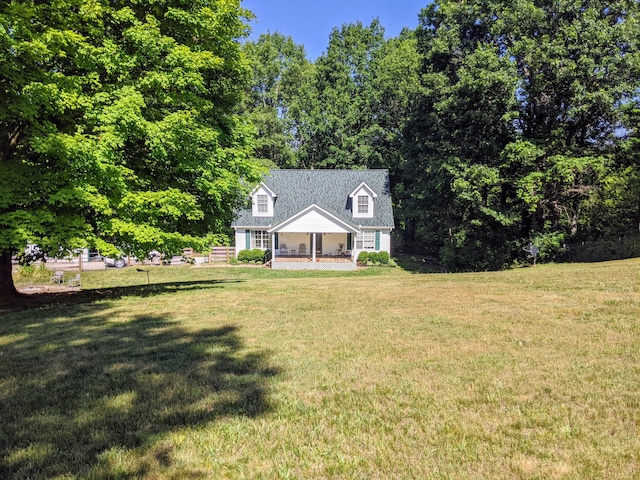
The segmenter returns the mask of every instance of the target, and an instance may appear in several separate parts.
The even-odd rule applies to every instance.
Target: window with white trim
[[[361,250],[375,250],[375,231],[364,231],[356,235],[356,249]]]
[[[366,195],[358,195],[357,200],[358,201],[357,208],[358,214],[365,214],[369,213],[369,197]]]
[[[374,214],[374,199],[376,195],[367,188],[362,187],[352,194],[350,195],[352,207],[351,207],[353,218],[373,218]]]
[[[268,196],[266,195],[257,195],[256,198],[257,205],[257,209],[258,213],[268,213]]]
[[[253,248],[266,249],[270,248],[270,235],[267,231],[261,230],[251,230],[251,247]]]

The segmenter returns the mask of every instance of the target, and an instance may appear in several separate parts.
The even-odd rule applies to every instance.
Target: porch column
[[[312,238],[312,261],[315,262],[316,262],[316,234],[314,231]]]
[[[272,233],[271,240],[272,249],[271,247],[272,253],[272,261],[275,261],[276,254],[276,250],[275,245],[276,245],[275,241],[276,237],[276,233]]]

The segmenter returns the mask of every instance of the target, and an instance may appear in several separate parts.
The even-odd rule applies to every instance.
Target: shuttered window
[[[263,230],[251,230],[251,247],[253,248],[268,249],[270,245],[270,236],[268,232]]]
[[[361,250],[365,249],[366,250],[375,250],[376,242],[376,235],[374,231],[366,231],[359,233],[356,237],[356,249]]]

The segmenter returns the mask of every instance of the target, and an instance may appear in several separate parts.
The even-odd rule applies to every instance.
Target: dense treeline
[[[347,24],[333,30],[325,53],[313,63],[306,59],[303,48],[281,34],[268,34],[244,46],[253,66],[253,77],[244,107],[259,131],[258,154],[265,163],[284,168],[386,168],[390,169],[400,239],[406,249],[437,255],[453,269],[495,269],[524,260],[531,245],[537,246],[541,258],[549,260],[592,260],[640,254],[637,237],[640,223],[640,164],[639,155],[640,88],[639,7],[636,1],[599,2],[590,0],[440,1],[428,5],[419,15],[419,28],[386,40],[380,22]]]
[[[395,243],[416,252],[439,256],[452,269],[494,269],[525,260],[524,248],[536,246],[545,259],[605,259],[639,254],[638,228],[640,224],[640,4],[634,0],[504,0],[434,1],[419,13],[419,27],[388,39],[380,22],[346,24],[332,31],[324,55],[311,63],[295,40],[276,33],[243,43],[251,13],[241,8],[240,0],[154,1],[69,0],[64,2],[17,0],[0,4],[0,302],[17,295],[12,278],[12,257],[34,242],[49,256],[63,256],[81,247],[99,248],[105,254],[131,253],[141,257],[152,249],[171,254],[188,245],[203,247],[226,237],[235,206],[268,166],[291,168],[389,168],[399,234]]]

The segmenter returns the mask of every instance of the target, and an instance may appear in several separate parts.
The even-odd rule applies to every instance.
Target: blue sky
[[[416,28],[419,12],[428,4],[429,0],[280,0],[242,0],[242,6],[253,12],[258,17],[250,23],[253,30],[250,39],[257,39],[261,33],[277,31],[292,38],[296,44],[304,44],[308,59],[315,61],[327,48],[329,35],[333,27],[339,27],[345,23],[360,21],[367,26],[373,18],[379,18],[387,37],[397,36],[403,27]]]

